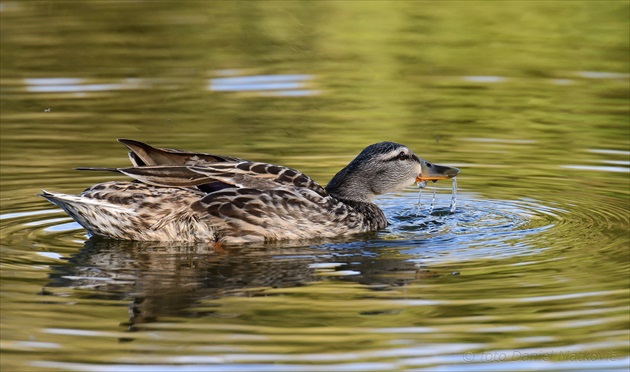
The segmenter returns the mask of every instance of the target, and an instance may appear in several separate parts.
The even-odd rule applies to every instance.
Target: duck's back
[[[208,193],[193,189],[155,186],[137,182],[119,182],[115,181],[94,185],[77,196],[43,191],[42,196],[59,206],[91,234],[114,239],[148,241],[203,241],[236,244],[283,240],[298,240],[318,238],[331,238],[336,236],[369,231],[386,225],[385,218],[377,207],[377,221],[368,221],[364,213],[330,196],[323,196],[307,188],[290,188],[282,187],[262,190],[250,188],[227,188]]]

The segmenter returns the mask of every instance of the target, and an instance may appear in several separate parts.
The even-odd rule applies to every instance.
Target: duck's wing
[[[182,165],[192,166],[197,165],[211,164],[225,162],[238,162],[244,160],[234,157],[195,152],[191,152],[174,149],[159,149],[142,142],[128,139],[118,139],[118,141],[126,146],[129,150],[129,158],[134,166],[153,166]]]
[[[207,176],[217,181],[236,186],[240,188],[249,188],[264,189],[277,188],[280,186],[309,189],[323,196],[327,195],[325,189],[312,179],[306,175],[294,169],[282,166],[258,162],[242,161],[238,162],[227,162],[214,164],[211,166],[199,166],[189,167],[193,171]]]
[[[236,188],[271,189],[281,187],[307,188],[323,196],[327,195],[325,189],[309,177],[299,171],[286,167],[264,163],[249,161],[234,157],[169,149],[159,149],[142,142],[126,139],[119,139],[129,150],[129,158],[135,167],[121,168],[76,168],[80,170],[104,170],[122,173],[144,183],[161,186],[182,187],[195,187],[207,193],[229,187]]]
[[[148,166],[124,168],[116,168],[117,171],[145,183],[160,186],[183,187],[197,187],[203,190],[212,191],[220,184],[238,188],[269,189],[281,187],[307,188],[323,196],[328,195],[323,187],[309,177],[296,170],[281,166],[263,163],[243,161],[239,162],[226,162],[217,163],[207,163],[202,166]]]
[[[76,168],[80,170],[101,170],[119,172],[146,184],[169,187],[195,187],[205,192],[213,192],[227,187],[236,188],[247,188],[263,190],[283,187],[294,188],[304,188],[309,189],[323,196],[327,195],[325,189],[311,178],[296,170],[281,166],[263,163],[245,161],[241,160],[237,162],[227,161],[215,163],[207,163],[197,166],[179,166],[175,165],[143,166],[123,168]]]

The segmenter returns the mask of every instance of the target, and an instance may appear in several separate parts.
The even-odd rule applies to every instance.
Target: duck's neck
[[[371,203],[375,195],[363,178],[355,176],[355,172],[349,165],[336,174],[327,185],[325,188],[328,193],[340,200],[367,203]]]
[[[360,176],[361,171],[352,162],[335,175],[325,188],[328,194],[345,205],[348,209],[349,217],[356,221],[356,216],[361,216],[358,220],[366,229],[366,231],[371,231],[381,229],[387,226],[387,220],[381,209],[375,204],[371,202],[376,195],[364,178]]]
[[[351,220],[355,221],[364,226],[365,231],[372,231],[381,229],[387,226],[388,224],[386,217],[382,210],[374,203],[340,199],[341,198],[335,198],[347,207],[348,215],[347,215]]]

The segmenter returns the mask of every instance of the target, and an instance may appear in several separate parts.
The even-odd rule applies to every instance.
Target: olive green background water
[[[629,369],[629,207],[630,138],[629,3],[625,1],[391,1],[225,2],[1,1],[0,6],[1,56],[0,114],[1,196],[1,370],[6,371],[166,371],[597,370]],[[42,189],[75,193],[115,175],[73,171],[74,166],[126,166],[125,149],[114,141],[120,137],[137,139],[159,146],[211,152],[282,164],[301,170],[323,184],[366,145],[387,139],[404,143],[430,161],[460,167],[457,213],[449,214],[450,184],[441,182],[431,215],[431,187],[423,192],[419,206],[417,188],[378,198],[392,225],[379,233],[330,241],[242,247],[218,255],[203,245],[132,243],[87,238],[82,228],[36,194]]]

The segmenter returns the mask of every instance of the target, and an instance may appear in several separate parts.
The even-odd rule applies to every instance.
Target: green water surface
[[[628,370],[630,361],[629,277],[630,139],[629,3],[625,1],[163,1],[159,2],[69,1],[4,1],[0,3],[1,309],[1,371],[349,371]],[[380,232],[336,240],[238,247],[218,255],[205,245],[123,242],[87,238],[80,226],[36,194],[42,189],[76,193],[93,184],[123,176],[73,171],[76,166],[127,166],[126,154],[115,138],[133,138],[159,146],[223,154],[295,167],[323,184],[368,144],[385,140],[403,142],[428,161],[460,167],[457,211],[449,214],[450,183],[441,181],[431,214],[431,185],[424,190],[418,205],[418,188],[378,198],[392,224]]]

